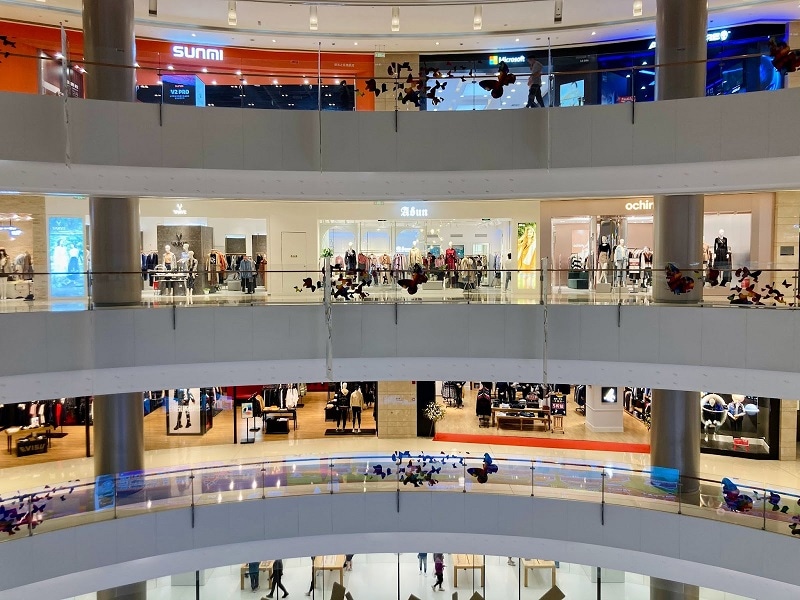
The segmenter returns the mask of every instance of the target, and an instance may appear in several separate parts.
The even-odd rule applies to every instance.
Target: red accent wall
[[[137,58],[140,68],[137,72],[137,82],[143,85],[157,84],[159,72],[169,72],[166,67],[171,64],[177,72],[195,72],[207,85],[215,81],[220,85],[237,85],[242,77],[250,84],[270,84],[279,83],[303,84],[306,78],[311,85],[317,82],[318,55],[314,52],[292,51],[279,51],[212,46],[224,51],[224,60],[218,62],[203,60],[174,58],[172,54],[174,42],[137,38]],[[17,48],[0,46],[0,52],[7,51],[25,55],[0,58],[0,90],[35,94],[39,92],[38,50],[42,49],[53,55],[61,50],[60,29],[52,27],[0,21],[0,34],[17,43]],[[374,72],[373,54],[339,53],[321,53],[322,84],[334,85],[337,80],[346,79],[354,83],[358,77],[356,88],[363,89],[363,80],[372,77]],[[70,30],[67,34],[70,58],[74,61],[82,61],[82,31]],[[357,110],[374,110],[374,96],[370,94],[360,97],[356,94]],[[91,66],[87,65],[87,77],[91,77]],[[208,68],[208,73],[200,72],[203,67]],[[196,44],[181,44],[192,47]]]

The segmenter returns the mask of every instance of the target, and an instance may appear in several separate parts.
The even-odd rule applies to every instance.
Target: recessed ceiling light
[[[519,42],[520,40],[520,38],[516,38],[515,41],[515,42]]]
[[[441,44],[437,41],[436,43],[435,41],[435,45],[437,46]]]
[[[591,35],[594,36],[596,35],[596,31],[592,31]]]
[[[243,73],[239,70],[237,70],[236,73],[237,76],[241,76],[242,74]]]
[[[202,70],[203,73],[207,73],[208,71],[209,70],[205,67],[203,67]]]
[[[358,42],[354,42],[354,46],[357,46],[358,44]]]
[[[172,65],[168,65],[167,68],[169,70],[174,70],[174,67]]]
[[[212,80],[211,84],[213,85],[217,85],[217,81],[216,80]]]
[[[272,39],[272,43],[276,43],[276,40],[274,39]]]
[[[192,38],[193,37],[196,37],[196,34],[195,33],[191,33]]]

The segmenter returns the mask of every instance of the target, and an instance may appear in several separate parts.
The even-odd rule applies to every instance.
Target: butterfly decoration
[[[797,50],[792,50],[785,41],[781,40],[776,41],[774,38],[771,38],[769,44],[769,55],[773,58],[772,63],[773,67],[778,71],[782,73],[791,73],[796,71],[800,66],[800,54]]]
[[[305,289],[309,289],[313,292],[315,292],[317,288],[321,287],[319,280],[315,285],[312,278],[304,278],[302,282],[302,287],[294,286],[295,291],[299,293]]]
[[[762,269],[752,271],[746,267],[741,267],[734,272],[737,279],[736,285],[731,288],[731,293],[727,298],[731,304],[737,305],[774,306],[796,306],[800,297],[794,298],[792,302],[788,301],[786,295],[780,288],[788,289],[792,287],[786,278],[780,283],[771,283],[760,285],[759,278],[763,273]]]
[[[374,465],[371,474],[368,470],[365,474],[369,477],[375,476],[379,476],[382,480],[391,475],[392,473],[392,468],[387,468],[384,472],[383,465]]]
[[[746,513],[753,509],[753,500],[751,497],[741,493],[737,485],[728,478],[722,479],[723,491],[723,495],[727,508],[733,512]]]
[[[672,263],[668,263],[665,268],[666,278],[668,287],[674,294],[679,295],[688,293],[694,289],[695,283],[693,278],[683,275],[681,271]]]
[[[12,41],[8,39],[8,36],[2,35],[4,36],[0,36],[0,41],[2,41],[2,45],[5,46],[9,46],[13,48],[16,48],[16,42]],[[6,58],[8,57],[9,53],[5,53]]]
[[[372,78],[365,81],[366,91],[368,93],[373,93],[377,98],[382,93],[388,92],[388,87],[386,83],[382,83],[379,88],[376,79]]]
[[[485,452],[484,456],[482,468],[470,468],[466,470],[470,475],[476,478],[477,482],[483,484],[488,482],[489,475],[492,474],[497,473],[499,469],[497,465],[493,463],[493,460],[489,454]]]
[[[0,532],[10,535],[14,535],[24,528],[34,529],[43,522],[45,509],[56,493],[56,489],[46,485],[43,493],[22,497],[18,497],[10,501],[0,499]],[[59,499],[63,502],[74,491],[75,485],[79,480],[72,481],[68,484],[74,484],[67,488],[58,488],[61,493]]]
[[[399,279],[397,284],[406,289],[409,295],[415,295],[417,292],[420,286],[428,281],[428,277],[423,273],[421,269],[417,269],[413,274],[411,279]]]
[[[490,92],[492,97],[496,99],[501,98],[504,93],[504,86],[516,83],[516,75],[510,72],[507,64],[503,61],[501,61],[498,66],[498,74],[496,79],[482,80],[479,83],[480,87]]]

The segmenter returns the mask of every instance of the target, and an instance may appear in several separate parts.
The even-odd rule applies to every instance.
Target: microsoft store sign
[[[498,55],[489,55],[489,65],[496,66],[503,62],[507,64],[522,64],[526,62],[526,58],[525,55],[510,56]]]
[[[722,42],[726,41],[731,37],[732,33],[730,30],[720,30],[716,31],[711,31],[707,33],[706,38],[707,43]],[[654,39],[650,44],[648,49],[652,50],[656,48],[656,42]]]

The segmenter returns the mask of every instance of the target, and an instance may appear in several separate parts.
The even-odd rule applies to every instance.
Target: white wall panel
[[[591,137],[591,167],[597,167],[628,165],[633,164],[633,137],[635,126],[632,120],[631,107],[627,104],[619,104],[610,106],[593,106],[583,107],[584,110],[588,110],[592,122]]]
[[[10,359],[0,362],[0,400],[36,399],[178,387],[324,380],[327,332],[322,305],[204,306],[152,309],[122,309],[64,313],[0,314],[0,327],[6,339],[19,340]],[[763,309],[624,306],[619,314],[616,306],[549,305],[548,309],[549,380],[558,382],[650,386],[671,389],[705,389],[792,398],[800,383],[800,327],[794,311]],[[335,306],[333,313],[334,379],[425,380],[443,377],[494,380],[538,380],[541,376],[543,306],[538,305],[422,304],[379,305],[366,302]]]
[[[205,139],[203,121],[213,117],[217,112],[210,108],[190,108],[166,104],[162,106],[162,154],[163,160],[162,167],[171,168],[202,168],[203,164]]]
[[[100,100],[73,101],[69,105],[69,120],[70,152],[72,160],[78,163],[109,165],[119,164],[120,157],[119,153],[120,141],[118,137],[118,117],[120,103]]]
[[[515,127],[512,133],[513,150],[512,163],[503,168],[524,169],[547,169],[547,111],[535,109],[519,111],[518,121],[515,121]]]
[[[140,103],[120,103],[118,109],[118,118],[117,141],[120,164],[142,167],[160,167],[163,161],[162,148],[162,128],[159,122],[159,105]]]
[[[722,127],[720,102],[729,98],[708,97],[682,100],[676,102],[676,134],[675,138],[676,150],[675,160],[679,163],[703,162],[719,160],[721,156],[721,131]]]
[[[584,167],[591,165],[592,153],[592,112],[581,107],[569,107],[551,111],[550,118],[549,140],[551,148],[551,165],[555,168]],[[616,140],[607,140],[610,146],[615,145]],[[548,137],[543,142],[547,143]]]
[[[323,111],[322,116],[322,169],[332,171],[362,171],[359,162],[360,122],[359,115],[353,111],[340,114],[332,111]],[[393,136],[388,136],[382,143],[392,146],[394,141]]]
[[[721,159],[726,160],[739,160],[746,159],[754,155],[767,156],[769,151],[769,118],[752,118],[765,110],[765,103],[769,104],[769,99],[763,94],[748,94],[734,94],[727,102],[719,102],[720,116]]]
[[[675,162],[676,125],[678,101],[663,101],[656,103],[636,103],[635,108],[635,125],[633,129],[633,164],[643,165]]]
[[[247,111],[241,110],[211,107],[205,109],[207,118],[202,118],[203,136],[203,162],[201,166],[207,169],[242,169],[244,165],[244,149],[243,114]],[[263,139],[264,145],[269,143],[269,139]]]
[[[193,529],[188,508],[88,524],[0,544],[0,561],[4,566],[4,576],[0,582],[0,599],[27,597],[49,600],[175,573],[246,562],[249,557],[279,555],[287,558],[319,554],[393,552],[415,552],[421,547],[437,547],[446,552],[480,553],[489,555],[538,556],[671,579],[756,598],[796,598],[800,578],[793,538],[715,521],[608,504],[603,525],[598,504],[556,499],[518,497],[484,493],[479,488],[466,494],[430,490],[401,493],[399,510],[394,492],[362,494],[325,494],[198,506]],[[357,507],[364,508],[356,521],[341,519]],[[515,531],[502,530],[508,524],[519,523]],[[494,515],[498,518],[477,519],[474,515]],[[365,536],[357,522],[370,530]],[[502,519],[512,513],[516,519]]]
[[[0,97],[0,129],[3,133],[3,143],[0,147],[0,159],[16,161],[30,161],[65,162],[65,144],[64,103],[63,98],[52,96],[33,96],[26,94],[16,94],[2,93]]]
[[[768,156],[772,157],[789,156],[797,156],[800,152],[800,119],[786,119],[786,115],[796,110],[797,105],[791,94],[778,94],[759,98],[766,101],[766,106],[762,103],[758,111],[765,111],[768,115]]]
[[[320,167],[319,140],[320,130],[318,116],[315,111],[281,111],[282,166],[282,170],[311,171],[318,171]]]
[[[345,170],[350,171],[377,172],[397,169],[398,163],[398,153],[412,151],[408,148],[400,149],[397,142],[398,136],[395,127],[394,119],[387,119],[385,112],[367,112],[358,114],[356,120],[358,124],[358,161],[355,165],[355,155],[350,157],[350,166]],[[327,131],[323,130],[325,138],[329,137]],[[323,168],[328,169],[324,163]]]
[[[270,110],[242,110],[243,132],[243,168],[250,170],[281,170],[283,152],[282,123],[282,111]]]

